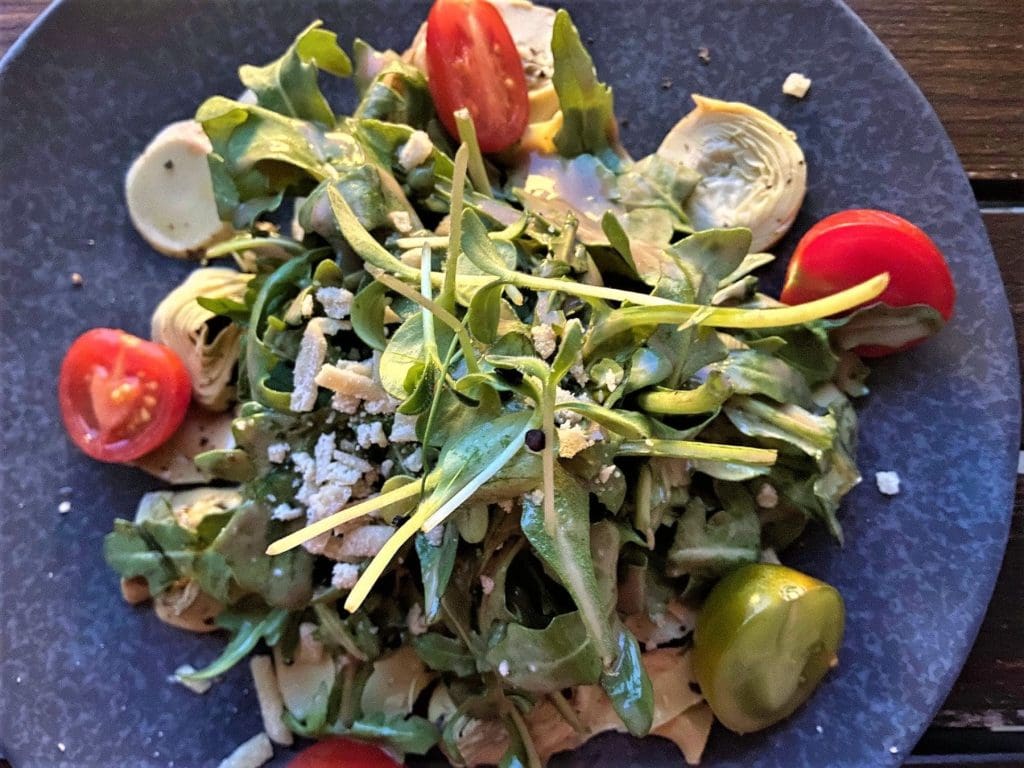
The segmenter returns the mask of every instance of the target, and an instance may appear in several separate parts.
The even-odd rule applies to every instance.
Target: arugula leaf
[[[573,686],[598,682],[602,672],[602,664],[578,611],[556,616],[544,629],[532,629],[519,624],[509,624],[503,637],[488,650],[486,658],[494,669],[506,661],[509,672],[503,677],[506,682],[518,688],[535,693],[548,693]]]
[[[473,655],[461,641],[435,633],[428,633],[412,637],[412,644],[416,652],[425,664],[432,669],[437,671],[454,673],[460,677],[469,677],[477,672],[477,664]]]
[[[436,726],[424,718],[415,715],[407,717],[398,714],[368,713],[361,718],[355,721],[347,728],[339,724],[328,728],[327,732],[333,735],[344,736],[376,742],[385,742],[402,752],[420,755],[425,754],[438,743],[440,733]]]
[[[612,89],[597,79],[593,63],[568,13],[564,9],[558,11],[554,21],[551,44],[554,64],[552,80],[564,118],[563,126],[553,140],[561,156],[572,157],[586,153],[597,155],[610,168],[617,168],[619,161],[614,149],[617,139]]]
[[[188,531],[174,523],[156,523],[148,521],[138,525],[118,518],[114,523],[114,530],[104,538],[104,557],[108,565],[124,578],[144,577],[152,595],[161,593],[174,582],[189,573],[195,556],[196,537]]]
[[[675,539],[668,553],[666,573],[670,576],[693,575],[700,577],[718,577],[740,565],[758,561],[761,553],[760,526],[750,495],[743,499],[738,495],[745,492],[737,485],[723,484],[720,488],[735,488],[737,496],[726,508],[707,518],[705,505],[698,499],[691,499],[676,526]]]
[[[441,609],[441,600],[452,574],[458,545],[458,532],[454,524],[446,524],[440,545],[432,545],[424,534],[416,535],[415,548],[420,564],[424,594],[424,617],[427,624],[432,624],[439,616]]]
[[[700,174],[673,160],[657,154],[652,154],[629,166],[618,178],[618,188],[621,202],[629,212],[648,209],[661,209],[671,214],[673,227],[682,231],[692,231],[692,226],[682,206],[700,181]]]
[[[338,45],[336,34],[321,28],[322,22],[318,20],[312,23],[296,37],[295,41],[279,59],[264,66],[243,65],[238,69],[241,82],[256,94],[260,106],[290,117],[318,122],[332,128],[336,120],[334,114],[319,88],[317,81],[318,69],[340,77],[348,77],[352,72],[352,66],[348,57]]]
[[[217,623],[232,630],[233,636],[218,658],[202,669],[187,675],[181,675],[184,679],[193,681],[206,680],[225,673],[248,655],[261,639],[267,639],[271,645],[273,636],[279,636],[290,614],[283,609],[273,609],[260,615],[247,612],[237,613],[226,611],[217,617]]]
[[[272,606],[297,610],[307,605],[312,595],[313,556],[304,549],[298,548],[272,558],[264,555],[267,545],[279,536],[271,531],[270,513],[262,503],[250,500],[242,504],[214,542],[211,549],[222,556],[230,568],[236,582],[243,592],[257,594]]]

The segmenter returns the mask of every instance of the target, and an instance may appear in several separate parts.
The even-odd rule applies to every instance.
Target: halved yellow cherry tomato
[[[829,669],[836,665],[845,623],[844,603],[838,592],[827,584],[783,565],[751,564],[740,568],[723,578],[713,589],[701,610],[694,635],[693,668],[703,693],[717,718],[727,727],[741,734],[766,728],[789,716],[809,697]]]

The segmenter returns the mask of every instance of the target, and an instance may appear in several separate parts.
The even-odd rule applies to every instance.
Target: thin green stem
[[[453,309],[455,304],[461,237],[461,224],[465,183],[469,150],[467,144],[461,144],[455,156],[450,207],[450,235],[447,247],[447,258],[444,269],[444,285],[441,296],[441,302],[447,309]],[[424,244],[424,253],[429,262],[430,254],[429,245]]]
[[[690,459],[694,460],[727,462],[761,466],[772,466],[777,460],[777,450],[692,441],[659,439],[646,439],[644,440],[627,440],[619,444],[615,454],[622,456],[649,456]]]
[[[463,324],[452,314],[435,302],[427,298],[391,275],[385,274],[379,274],[374,278],[390,289],[431,312],[435,318],[454,331],[458,339],[470,373],[476,373],[480,371],[472,339]]]
[[[303,253],[308,249],[300,243],[289,238],[267,237],[254,237],[250,235],[241,236],[211,246],[204,251],[204,258],[213,259],[230,255],[245,250],[277,247],[291,254]]]
[[[479,145],[474,123],[471,115],[467,109],[463,108],[455,111],[454,115],[456,122],[459,138],[463,145],[468,147],[469,155],[468,169],[471,180],[476,191],[488,197],[493,198],[490,182],[488,177]]]
[[[557,523],[557,517],[554,498],[555,494],[554,464],[555,436],[554,416],[556,384],[549,381],[542,392],[542,426],[545,442],[542,453],[543,503],[545,529],[548,535],[553,537],[556,533]]]

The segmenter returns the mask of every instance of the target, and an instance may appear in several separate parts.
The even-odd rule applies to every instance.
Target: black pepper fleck
[[[543,431],[539,429],[531,429],[526,433],[524,442],[529,449],[534,452],[542,451],[545,447],[546,443],[545,435]]]
[[[173,170],[174,166],[173,160],[168,159],[164,164],[164,168],[168,170]]]

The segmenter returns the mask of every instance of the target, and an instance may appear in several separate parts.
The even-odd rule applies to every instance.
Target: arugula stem
[[[472,339],[463,324],[452,314],[439,305],[390,275],[386,274],[377,274],[375,279],[402,296],[414,302],[429,312],[455,333],[458,339],[470,373],[476,373],[480,371]]]
[[[267,547],[266,554],[270,556],[278,555],[290,550],[340,525],[373,512],[388,505],[421,495],[420,483],[409,483],[394,490],[371,498],[344,509],[277,540]]]
[[[512,438],[507,446],[496,456],[470,481],[451,497],[439,508],[429,516],[422,526],[423,532],[428,532],[442,522],[481,487],[504,467],[523,446],[526,433],[530,427],[526,425],[520,433]]]
[[[458,264],[461,242],[461,224],[465,183],[469,150],[467,144],[461,144],[455,156],[450,203],[450,235],[447,247],[447,259],[444,266],[444,280],[440,303],[447,309],[454,310],[457,284]],[[423,246],[424,259],[430,260],[430,247],[426,242]]]
[[[432,288],[430,278],[431,256],[429,248],[424,246],[421,254],[420,283],[420,289],[425,301],[420,303],[424,345],[426,354],[429,361],[440,369],[441,363],[434,326],[434,315],[430,308],[433,303]],[[440,305],[436,305],[440,309]]]
[[[604,342],[634,327],[666,324],[675,325],[692,321],[695,314],[700,313],[699,320],[691,324],[706,326],[744,329],[775,328],[801,324],[842,313],[874,299],[884,291],[889,281],[889,273],[883,273],[862,283],[824,298],[798,305],[764,309],[750,309],[706,306],[662,301],[661,305],[624,307],[614,310],[598,325],[594,327],[586,345],[587,351],[595,350]],[[630,298],[634,304],[640,303]]]
[[[361,661],[367,661],[368,657],[359,647],[338,614],[334,607],[315,602],[312,606],[321,629],[329,639],[339,645],[351,656]]]
[[[294,255],[302,253],[308,249],[300,243],[289,238],[277,237],[255,237],[251,235],[245,235],[212,245],[204,251],[203,256],[208,259],[215,259],[245,250],[276,247]]]
[[[554,536],[557,528],[557,517],[554,498],[555,494],[554,465],[555,428],[554,423],[555,393],[556,384],[549,381],[542,394],[542,425],[545,441],[542,456],[543,494],[543,506],[545,530],[549,536]]]
[[[527,768],[543,768],[543,763],[540,758],[526,724],[521,714],[513,703],[509,708],[509,715],[519,735],[522,744],[526,753]]]
[[[644,411],[654,414],[675,415],[707,413],[713,411],[721,405],[731,392],[730,387],[718,376],[714,376],[693,390],[654,389],[641,392],[638,397],[638,403]]]
[[[468,167],[470,178],[476,191],[493,199],[491,185],[486,170],[478,141],[474,122],[470,113],[465,107],[454,112],[459,138],[463,145],[468,147],[469,156]]]
[[[588,732],[579,719],[577,714],[563,694],[559,691],[551,691],[548,696],[552,703],[567,723],[571,725],[576,732],[585,736]]]
[[[626,440],[619,444],[615,454],[622,456],[652,456],[738,463],[759,466],[773,466],[777,458],[777,450],[692,441],[660,439],[646,439],[644,440]]]
[[[742,396],[730,401],[730,405],[755,416],[775,426],[799,436],[823,450],[831,448],[834,440],[813,422],[814,416],[792,404],[774,406],[748,396]],[[807,415],[810,419],[803,419],[801,415]]]

